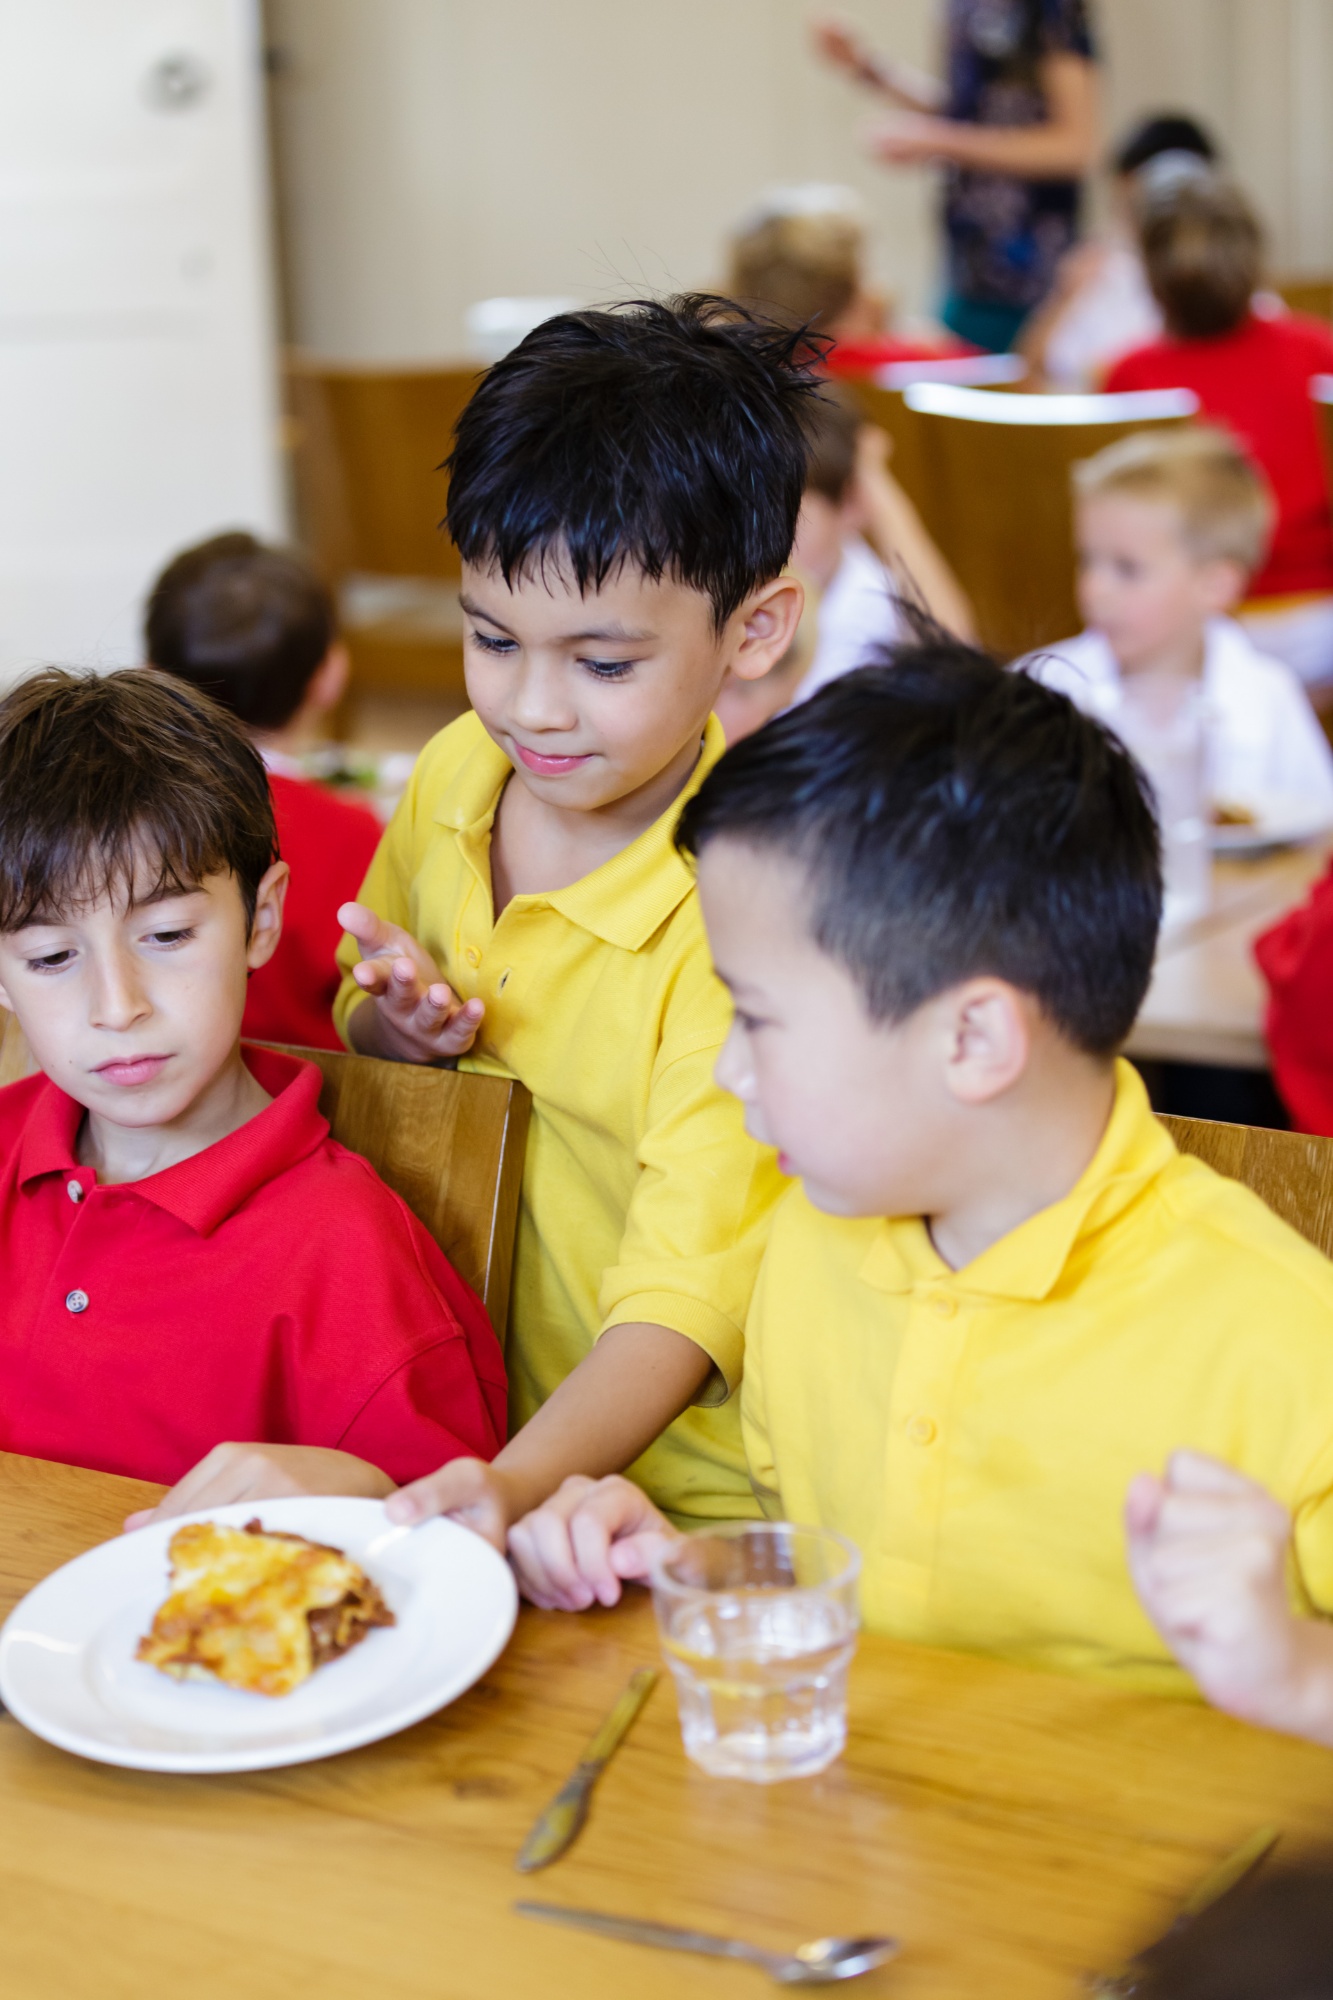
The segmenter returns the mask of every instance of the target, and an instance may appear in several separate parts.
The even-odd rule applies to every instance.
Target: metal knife
[[[586,1819],[592,1789],[630,1728],[660,1676],[656,1668],[641,1668],[632,1675],[625,1689],[587,1747],[572,1775],[536,1821],[515,1863],[518,1872],[534,1872],[557,1859],[576,1838]]]
[[[1259,1828],[1201,1880],[1186,1899],[1165,1934],[1169,1936],[1187,1927],[1206,1910],[1235,1888],[1257,1869],[1280,1838],[1279,1830],[1271,1825]],[[1142,1954],[1137,1954],[1112,1970],[1093,1975],[1088,1983],[1097,2000],[1128,2000],[1138,1989],[1142,1976]]]

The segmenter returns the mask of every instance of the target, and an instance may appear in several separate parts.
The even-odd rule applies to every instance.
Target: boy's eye
[[[59,951],[28,959],[27,964],[29,970],[40,972],[60,969],[73,959],[74,953],[71,948],[64,948]]]
[[[507,655],[517,649],[515,640],[491,635],[472,628],[468,634],[472,641],[483,652],[499,655]]]
[[[191,940],[196,935],[193,927],[186,928],[164,929],[148,934],[147,942],[171,947]]]
[[[580,663],[596,677],[609,680],[625,677],[630,673],[635,665],[635,661],[601,661],[583,658]]]

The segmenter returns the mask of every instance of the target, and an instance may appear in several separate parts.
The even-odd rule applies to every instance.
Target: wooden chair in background
[[[845,385],[859,404],[867,421],[886,431],[892,442],[890,470],[916,509],[932,538],[936,538],[936,498],[925,440],[929,425],[905,403],[905,390],[920,382],[941,382],[964,387],[1018,390],[1028,373],[1026,362],[1014,354],[988,354],[886,364],[865,377],[846,378]]]
[[[336,1140],[366,1158],[386,1183],[400,1195],[482,1300],[501,1339],[505,1332],[517,1220],[531,1101],[525,1086],[505,1079],[382,1061],[359,1055],[301,1048],[284,1051],[317,1063],[324,1080],[319,1102]],[[35,1065],[13,1014],[5,1013],[0,1038],[0,1086],[32,1073]]]
[[[328,364],[300,355],[289,358],[286,373],[295,502],[302,537],[320,573],[340,595],[352,661],[351,699],[368,692],[449,698],[465,706],[462,672],[462,623],[455,599],[460,568],[457,552],[441,528],[448,483],[440,468],[450,449],[454,426],[481,374],[476,368],[375,369]]]
[[[1333,275],[1303,275],[1274,279],[1272,287],[1291,310],[1328,321],[1333,319]]]
[[[1078,631],[1071,475],[1074,464],[1135,430],[1184,422],[1197,411],[1197,400],[1186,390],[1095,396],[1011,394],[939,383],[915,383],[902,392],[905,408],[922,422],[914,448],[924,469],[922,498],[917,503],[927,527],[973,605],[982,642],[1006,660]]]

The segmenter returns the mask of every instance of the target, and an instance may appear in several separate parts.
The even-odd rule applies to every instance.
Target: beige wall
[[[273,104],[290,332],[301,345],[347,359],[408,360],[461,354],[465,306],[495,293],[569,294],[592,300],[705,283],[719,274],[726,227],[766,183],[805,178],[847,181],[864,191],[875,219],[875,270],[911,310],[930,306],[934,266],[932,176],[882,171],[866,160],[860,141],[872,107],[809,59],[804,0],[377,0],[269,0],[270,39],[278,55]],[[1195,108],[1218,127],[1265,212],[1282,268],[1333,269],[1333,0],[1100,0],[1113,127],[1137,110],[1173,103]],[[935,0],[851,0],[866,26],[908,60],[930,60]]]

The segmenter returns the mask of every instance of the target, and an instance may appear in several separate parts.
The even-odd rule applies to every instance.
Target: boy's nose
[[[577,726],[577,713],[569,698],[565,674],[557,669],[544,667],[534,663],[521,674],[513,690],[510,707],[512,721],[521,728],[547,730],[567,730]]]
[[[149,1011],[148,1001],[140,983],[129,966],[113,961],[99,967],[92,999],[91,1020],[95,1026],[121,1030],[131,1026]]]

